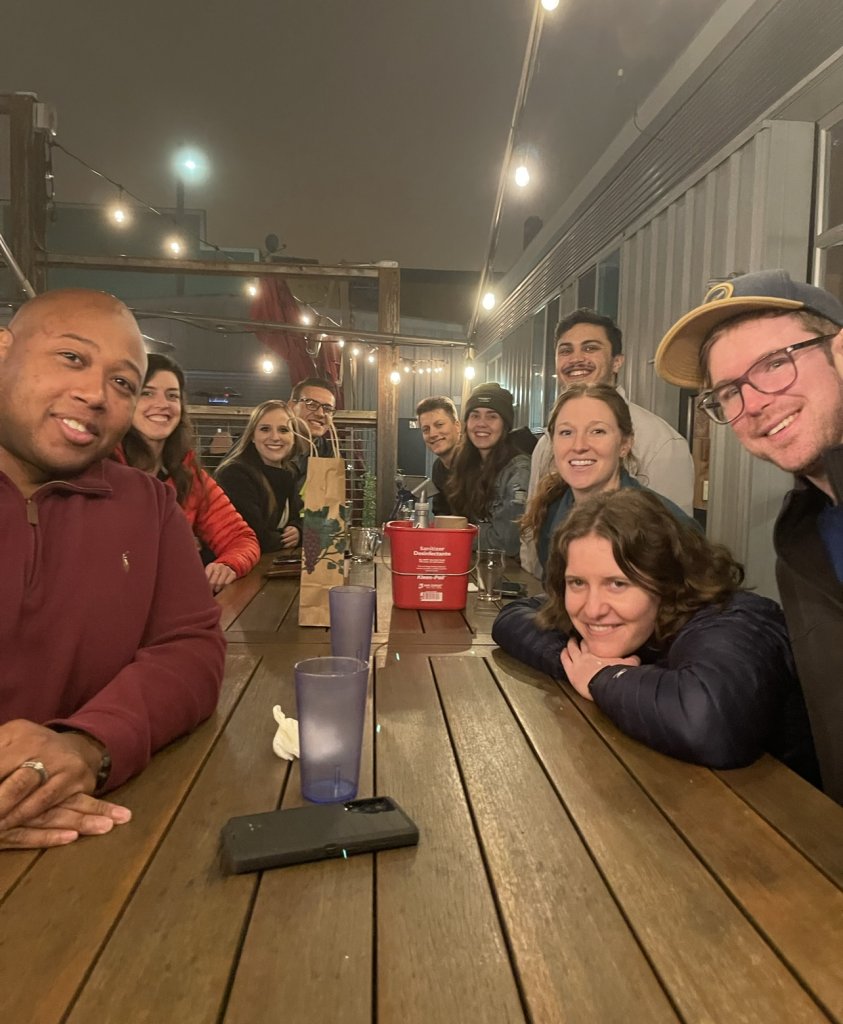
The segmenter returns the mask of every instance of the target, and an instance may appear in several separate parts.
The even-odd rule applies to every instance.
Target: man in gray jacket
[[[582,307],[562,319],[556,327],[556,376],[560,392],[574,383],[611,384],[626,399],[623,388],[617,385],[617,375],[624,361],[621,331],[612,319]],[[634,430],[633,454],[637,465],[636,477],[641,484],[671,500],[688,514],[693,515],[694,470],[688,442],[664,420],[643,407],[628,402]],[[546,432],[539,440],[532,454],[528,496],[532,496],[541,478],[553,469],[552,445]],[[520,555],[522,566],[538,578],[542,575],[534,539],[523,538]]]
[[[729,424],[739,441],[751,454],[795,475],[795,488],[786,497],[773,533],[779,588],[816,747],[824,791],[843,804],[843,649],[840,643],[843,612],[843,383],[833,364],[843,362],[843,304],[827,291],[792,279],[783,270],[746,274],[710,288],[702,304],[680,319],[663,338],[656,356],[656,371],[669,382],[688,388],[704,388],[700,406],[716,424]]]

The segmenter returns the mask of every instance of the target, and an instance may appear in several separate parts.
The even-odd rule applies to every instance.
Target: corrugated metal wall
[[[815,140],[814,125],[776,121],[768,124],[696,182],[634,226],[621,243],[620,324],[624,333],[625,364],[621,377],[630,399],[678,425],[679,391],[654,375],[653,361],[658,342],[669,325],[700,301],[710,280],[769,267],[782,267],[804,280],[810,253],[811,202]],[[727,545],[747,567],[749,581],[763,593],[776,596],[770,536],[775,515],[792,478],[746,454],[726,427],[711,430],[712,456],[708,511],[708,534]],[[526,321],[502,343],[503,384],[515,390],[528,380],[532,322]],[[560,316],[577,307],[575,276],[561,287]]]

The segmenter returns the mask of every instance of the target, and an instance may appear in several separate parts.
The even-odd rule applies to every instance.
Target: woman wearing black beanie
[[[524,511],[530,472],[530,458],[516,449],[508,438],[514,423],[513,394],[497,383],[487,382],[474,388],[466,402],[463,413],[463,436],[452,463],[447,494],[453,514],[465,516],[479,526],[478,547],[503,549],[508,555],[517,555],[520,545],[518,520]]]

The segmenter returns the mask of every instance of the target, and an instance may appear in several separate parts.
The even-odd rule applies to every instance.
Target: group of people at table
[[[693,467],[686,441],[664,421],[626,400],[615,379],[623,361],[620,332],[612,320],[582,309],[561,321],[556,334],[557,400],[539,441],[514,429],[513,395],[495,383],[481,384],[466,399],[461,420],[448,398],[427,398],[417,409],[424,440],[436,456],[434,512],[462,514],[480,527],[480,544],[504,549],[543,581],[545,593],[504,606],[492,632],[500,647],[593,700],[623,731],[665,754],[718,769],[746,765],[767,750],[843,804],[843,690],[835,632],[843,622],[843,305],[829,293],[770,270],[720,284],[664,335],[655,368],[670,383],[703,392],[699,406],[718,424],[729,424],[744,447],[797,477],[774,531],[783,613],[777,604],[744,588],[744,571],[725,548],[708,540],[692,516]],[[0,606],[0,849],[50,847],[105,833],[131,819],[131,810],[101,798],[144,767],[156,751],[209,716],[219,695],[225,647],[213,593],[253,567],[261,552],[298,546],[301,476],[309,454],[326,454],[335,396],[328,382],[313,378],[296,385],[289,402],[262,402],[212,479],[199,465],[185,412],[183,372],[171,359],[146,353],[134,316],[118,299],[92,290],[46,292],[24,304],[0,334],[0,543],[5,572]]]

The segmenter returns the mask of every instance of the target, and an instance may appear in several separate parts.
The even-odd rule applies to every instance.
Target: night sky
[[[57,107],[60,143],[155,205],[172,206],[176,196],[169,155],[183,142],[203,147],[212,165],[208,182],[187,188],[186,205],[208,209],[207,236],[218,245],[260,247],[268,231],[278,234],[290,254],[328,261],[397,259],[403,266],[479,270],[483,260],[496,188],[533,8],[532,0],[150,0],[138,4],[98,0],[8,0],[4,6],[4,51],[0,72],[0,92],[31,90]],[[547,220],[718,6],[721,0],[562,0],[556,12],[546,15],[540,62],[528,103],[523,142],[535,147],[534,184],[508,193],[497,270],[505,270],[520,252],[523,220],[534,213]],[[113,190],[57,152],[55,166],[58,200],[98,203],[114,196]],[[9,195],[5,168],[0,191]]]

